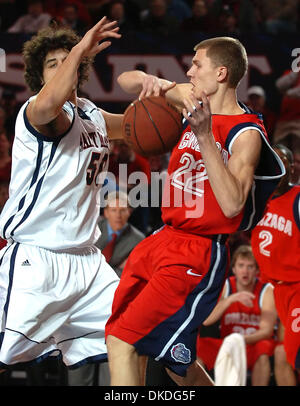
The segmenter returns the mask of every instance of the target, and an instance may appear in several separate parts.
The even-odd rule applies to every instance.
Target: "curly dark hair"
[[[23,57],[25,65],[25,70],[24,75],[26,83],[33,92],[38,93],[42,87],[43,69],[44,61],[48,53],[51,51],[59,49],[64,49],[69,51],[82,39],[72,30],[64,27],[60,27],[57,25],[53,25],[41,30],[28,41],[24,43],[23,50]],[[78,87],[85,81],[88,79],[89,68],[94,59],[86,56],[80,64],[78,72],[79,72]]]

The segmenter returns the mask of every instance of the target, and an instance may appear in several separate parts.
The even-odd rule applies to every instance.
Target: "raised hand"
[[[107,18],[108,17],[104,17],[88,31],[86,33],[79,43],[75,46],[80,48],[83,57],[89,57],[94,56],[105,49],[111,45],[111,41],[103,41],[104,39],[109,38],[120,38],[121,36],[118,32],[120,28],[116,26],[117,22],[115,21],[109,22]]]
[[[201,95],[202,103],[199,103],[199,101],[192,93],[189,99],[184,99],[184,103],[185,107],[183,110],[183,114],[186,119],[190,124],[192,130],[196,136],[198,140],[211,134],[212,129],[212,125],[210,105],[209,101],[205,93],[203,91]]]

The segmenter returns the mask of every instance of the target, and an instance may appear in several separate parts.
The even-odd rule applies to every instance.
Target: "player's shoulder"
[[[95,110],[99,110],[95,103],[94,103],[90,100],[86,98],[78,97],[77,99],[77,103],[80,108],[89,113]]]

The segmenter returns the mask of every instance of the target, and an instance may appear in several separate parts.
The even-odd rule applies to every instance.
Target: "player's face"
[[[69,53],[70,52],[64,49],[58,49],[56,50],[50,51],[46,56],[44,61],[43,74],[43,80],[44,84],[48,82],[55,74],[64,61],[67,57]],[[77,83],[76,83],[73,90],[75,90],[77,86]]]
[[[117,198],[116,200],[112,202],[111,201],[109,206],[104,209],[104,215],[105,217],[108,221],[113,231],[118,231],[122,229],[124,227],[128,220],[130,215],[130,210],[128,207],[124,207],[124,202],[120,202]]]
[[[235,264],[233,268],[233,272],[236,277],[237,281],[240,285],[245,287],[250,285],[252,284],[257,273],[257,268],[255,260],[246,257],[240,256],[236,259],[236,260]]]
[[[218,68],[212,63],[211,59],[206,56],[206,49],[198,49],[192,61],[192,65],[187,74],[188,78],[193,86],[192,91],[196,98],[201,99],[200,95],[203,90],[207,95],[212,95],[217,91],[218,87],[218,83],[217,79],[218,75]]]

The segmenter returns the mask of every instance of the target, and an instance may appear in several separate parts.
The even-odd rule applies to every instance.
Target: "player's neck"
[[[72,102],[77,108],[77,92],[75,89],[73,92],[72,90],[71,96],[70,94],[69,101]]]
[[[243,114],[244,110],[240,106],[238,103],[235,89],[229,89],[222,91],[220,88],[220,91],[210,96],[210,102],[211,110],[212,114],[227,115],[236,115]]]

